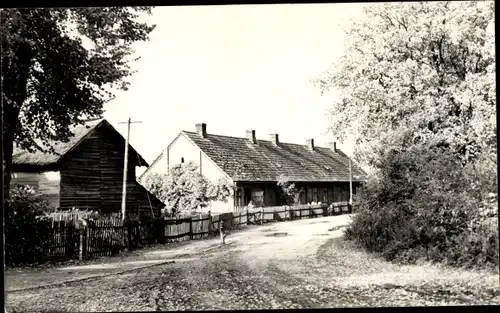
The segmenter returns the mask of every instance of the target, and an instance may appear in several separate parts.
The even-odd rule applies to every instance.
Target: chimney
[[[278,146],[279,144],[279,139],[278,134],[270,134],[270,141],[274,144],[272,145]]]
[[[332,142],[328,143],[328,144],[331,150],[333,150],[333,152],[337,152],[336,143],[337,142]]]
[[[255,134],[255,130],[247,130],[246,132],[246,136],[248,140],[254,144],[256,144],[257,143]]]
[[[310,151],[314,151],[314,139],[308,139],[307,138],[306,143]]]
[[[196,130],[199,135],[203,138],[207,138],[206,125],[205,123],[199,123],[194,126],[196,126]]]

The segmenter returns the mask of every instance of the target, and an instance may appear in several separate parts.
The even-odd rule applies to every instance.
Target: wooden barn
[[[228,211],[247,206],[251,200],[258,206],[273,206],[283,204],[277,181],[281,174],[285,176],[300,190],[299,199],[300,204],[316,202],[328,203],[348,201],[350,197],[349,157],[332,143],[327,147],[319,147],[314,145],[314,140],[309,138],[304,145],[280,142],[277,134],[271,134],[268,140],[258,140],[254,130],[247,131],[245,137],[237,137],[209,134],[205,123],[196,124],[196,132],[188,131],[182,131],[155,160],[139,179],[150,173],[166,173],[170,167],[177,164],[191,161],[198,165],[200,172],[211,181],[215,181],[221,177],[226,177],[236,185],[237,189],[233,199],[224,203],[212,203],[212,211]],[[362,182],[366,180],[366,173],[356,164],[352,162],[353,195]]]
[[[68,142],[51,142],[56,154],[42,152],[38,151],[33,153],[19,148],[14,148],[13,159],[13,171],[12,184],[30,185],[37,189],[49,203],[49,209],[90,208],[104,213],[121,212],[125,139],[104,119],[86,121],[84,125],[77,126],[72,129],[73,135]],[[127,183],[127,212],[143,211],[150,213],[158,214],[165,205],[136,181],[136,167],[148,166],[148,164],[133,147],[129,145],[129,153]]]

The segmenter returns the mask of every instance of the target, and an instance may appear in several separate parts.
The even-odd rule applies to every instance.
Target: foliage
[[[299,202],[299,198],[300,194],[298,189],[296,188],[295,184],[290,182],[288,177],[284,175],[280,175],[277,179],[277,185],[280,189],[281,193],[282,201],[285,205],[291,205],[298,204]]]
[[[498,265],[498,219],[497,182],[490,177],[497,174],[488,165],[495,160],[481,159],[474,164],[462,165],[461,161],[445,151],[436,151],[428,148],[415,147],[403,153],[392,150],[381,161],[382,169],[379,177],[368,182],[360,191],[359,210],[346,232],[347,238],[357,240],[369,250],[380,253],[388,259],[409,262],[425,259],[456,265],[478,266],[487,265]]]
[[[364,12],[346,31],[345,54],[323,75],[314,81],[324,92],[333,89],[339,93],[331,109],[332,124],[330,131],[342,141],[350,134],[355,140],[355,156],[362,163],[379,167],[378,160],[387,148],[402,150],[416,144],[444,147],[451,153],[456,154],[465,162],[473,160],[483,153],[496,153],[496,109],[494,11],[494,1],[375,3],[366,6]]]
[[[30,263],[40,261],[41,253],[47,246],[51,239],[51,220],[42,215],[47,203],[43,200],[37,194],[34,189],[28,186],[21,186],[20,185],[12,187],[11,197],[6,201],[5,216],[5,260],[7,264],[13,264]]]
[[[0,18],[2,25],[0,36],[2,50],[1,63],[3,129],[4,173],[4,191],[7,196],[9,189],[13,147],[14,143],[28,150],[40,150],[53,152],[50,141],[67,141],[71,135],[70,126],[83,123],[85,117],[101,116],[103,104],[113,98],[113,91],[117,88],[126,90],[128,84],[124,79],[133,73],[129,65],[132,46],[134,42],[147,40],[154,27],[139,21],[140,14],[152,12],[149,7],[89,7],[87,8],[9,8],[0,10]]]
[[[490,228],[492,219],[498,218],[497,200],[490,200],[497,195],[496,109],[494,11],[494,1],[475,1],[471,2],[425,2],[370,4],[365,7],[364,12],[347,30],[345,54],[329,71],[314,81],[325,91],[332,89],[340,93],[331,110],[333,122],[330,129],[341,141],[351,134],[355,140],[355,156],[359,162],[373,168],[371,181],[361,190],[359,212],[347,232],[347,237],[357,240],[370,250],[382,253],[389,259],[412,261],[422,258],[454,264],[498,264],[498,228]]]
[[[214,183],[210,181],[200,173],[197,165],[193,162],[189,162],[173,166],[167,174],[150,173],[145,176],[144,183],[145,187],[160,200],[166,203],[168,208],[174,212],[178,212],[183,211],[188,212],[196,210],[202,207],[207,206],[210,201],[225,201],[234,194],[234,186],[231,182],[224,178],[220,178]]]

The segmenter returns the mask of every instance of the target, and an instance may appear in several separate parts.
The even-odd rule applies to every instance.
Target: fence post
[[[166,223],[166,218],[164,215],[161,219],[160,227],[161,233],[160,231],[161,237],[161,242],[163,245],[166,241],[165,235]]]
[[[90,223],[85,223],[84,234],[85,232],[84,245],[84,253],[83,257],[84,259],[88,259],[89,258],[89,254],[90,246],[89,248],[90,236]]]
[[[261,208],[261,225],[263,225],[264,218],[265,214],[264,215],[264,210],[265,209]]]
[[[127,230],[127,245],[128,250],[131,250],[132,248],[132,227],[131,222],[127,222],[125,225]]]
[[[212,235],[212,229],[213,225],[211,212],[209,210],[209,216],[208,231],[209,232],[208,235],[210,238]]]
[[[82,261],[84,256],[84,249],[85,235],[87,230],[86,228],[85,221],[82,221],[81,225],[83,226],[80,228],[79,237],[79,260]]]
[[[194,239],[193,238],[193,220],[192,222],[193,217],[191,216],[189,219],[190,236],[190,240]]]
[[[74,247],[74,238],[73,229],[72,227],[68,227],[70,223],[66,220],[63,225],[64,225],[66,238],[65,247],[65,257],[67,258],[71,258],[73,257]],[[71,226],[73,226],[72,222]],[[73,247],[73,249],[70,248]]]
[[[224,224],[223,220],[220,220],[219,224],[220,232],[220,236],[221,244],[225,244],[225,238],[224,231],[223,227],[224,229]]]
[[[122,224],[122,249],[125,251],[129,250],[128,249],[128,232],[125,224],[123,222]]]

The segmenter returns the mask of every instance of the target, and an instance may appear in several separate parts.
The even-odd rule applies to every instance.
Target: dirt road
[[[410,266],[391,264],[352,246],[352,242],[345,242],[341,237],[344,226],[349,223],[349,216],[344,215],[251,227],[247,230],[229,235],[227,239],[228,245],[220,247],[215,239],[191,244],[172,250],[158,250],[144,253],[137,261],[174,259],[176,263],[159,265],[120,274],[48,288],[7,293],[6,303],[8,312],[21,311],[80,311],[199,310],[301,308],[330,308],[335,307],[482,304],[500,304],[500,297],[498,273],[482,272],[453,269],[426,264]]]

